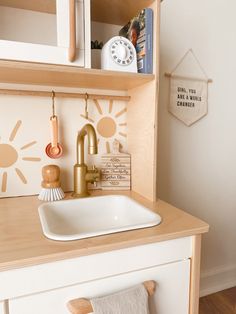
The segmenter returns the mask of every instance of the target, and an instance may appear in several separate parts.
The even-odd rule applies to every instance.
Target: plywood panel
[[[45,64],[21,62],[7,61],[0,60],[0,82],[5,83],[32,84],[40,85],[57,86],[88,88],[104,89],[121,90],[125,90],[140,86],[154,79],[154,75],[150,74],[142,74],[110,71],[90,69],[79,68],[71,66],[51,65]]]
[[[201,235],[195,235],[192,239],[192,252],[191,265],[190,296],[190,304],[189,313],[192,314],[198,314],[199,312],[199,301],[200,273],[200,269],[201,249]]]
[[[153,201],[156,199],[155,182],[155,133],[155,116],[156,112],[155,107],[156,102],[154,90],[155,90],[155,82],[145,84],[145,88],[137,88],[130,91],[131,100],[128,106],[127,114],[128,144],[128,150],[131,155],[132,183],[132,190]]]
[[[141,10],[151,5],[155,0],[128,0],[124,1],[118,0],[92,0],[92,20],[95,21],[104,23],[120,25],[124,25]]]
[[[142,88],[136,88],[129,91],[129,95],[131,96],[131,100],[128,106],[127,116],[128,128],[128,145],[129,153],[131,153],[132,173],[132,190],[139,193],[150,200],[154,201],[156,200],[157,186],[156,170],[157,150],[157,114],[158,92],[159,60],[159,16],[160,4],[158,0],[150,6],[153,10],[154,16],[154,27],[153,58],[154,69],[155,79],[151,82],[142,86]]]

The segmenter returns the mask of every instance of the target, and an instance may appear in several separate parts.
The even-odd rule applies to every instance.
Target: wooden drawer
[[[68,287],[63,288],[52,291],[9,300],[9,314],[56,314],[65,314],[69,313],[65,304],[70,300],[79,297],[85,297],[90,298],[96,296],[100,296],[115,292],[144,281],[152,279],[157,282],[157,288],[155,294],[150,301],[151,314],[187,314],[189,306],[189,286],[190,264],[190,260],[177,262],[141,270],[103,279],[93,281]]]
[[[186,259],[190,257],[192,253],[191,244],[191,237],[177,239],[118,250],[61,261],[8,271],[0,272],[0,300],[7,299],[59,288],[98,279],[121,274],[146,268]]]

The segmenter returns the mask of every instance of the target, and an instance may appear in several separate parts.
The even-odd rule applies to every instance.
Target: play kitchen
[[[11,2],[2,0],[0,4],[0,13],[7,17],[0,31],[0,83],[20,83],[7,89],[0,88],[0,109],[6,117],[0,116],[1,133],[0,151],[5,153],[0,155],[0,314],[69,314],[68,304],[73,300],[84,298],[89,300],[97,296],[104,296],[147,281],[156,281],[156,289],[150,298],[150,313],[155,314],[197,314],[198,310],[201,235],[208,231],[208,224],[162,201],[157,199],[157,117],[159,69],[159,28],[160,0],[129,0],[125,2],[114,0],[66,0],[29,2],[24,0]],[[92,55],[91,42],[99,42],[101,67],[91,68]],[[147,43],[145,36],[150,30],[151,50],[145,49],[143,43]],[[14,15],[15,31],[11,31],[10,17]],[[72,311],[79,314],[81,309],[74,302]],[[48,105],[48,100],[52,100],[52,110]],[[51,128],[42,128],[42,123]],[[40,201],[36,195],[40,192]],[[21,88],[21,84],[29,84]]]

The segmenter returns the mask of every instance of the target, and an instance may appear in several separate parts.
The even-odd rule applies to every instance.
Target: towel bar
[[[80,298],[71,300],[67,303],[67,306],[69,310],[72,314],[87,314],[93,312],[93,310],[90,300],[83,298]],[[153,295],[155,291],[156,285],[155,281],[149,280],[151,281],[147,281],[143,282],[143,284],[145,287],[150,297],[151,296]]]

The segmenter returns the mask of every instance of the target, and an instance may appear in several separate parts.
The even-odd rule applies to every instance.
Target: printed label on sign
[[[208,90],[208,86],[207,81],[201,80],[197,80],[189,78],[176,78],[172,76],[170,86],[170,95],[169,112],[188,126],[189,126],[197,121],[207,114]]]

